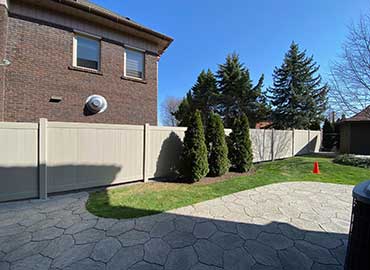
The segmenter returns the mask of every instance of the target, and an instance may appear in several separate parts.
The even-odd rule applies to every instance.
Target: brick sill
[[[147,84],[147,81],[146,80],[131,78],[132,77],[121,76],[121,79],[131,81],[140,83]]]
[[[71,70],[75,71],[84,72],[88,73],[102,76],[103,74],[102,72],[95,70],[79,67],[72,66],[68,66],[68,69]]]

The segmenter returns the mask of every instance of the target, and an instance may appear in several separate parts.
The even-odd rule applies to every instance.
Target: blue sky
[[[321,67],[321,73],[324,79],[329,69],[330,61],[334,61],[340,52],[341,44],[346,37],[348,25],[370,10],[370,0],[279,0],[230,0],[226,1],[216,0],[189,0],[185,1],[169,0],[152,1],[146,0],[141,0],[139,6],[137,0],[93,0],[93,2],[126,16],[148,27],[173,37],[175,40],[162,57],[159,66],[159,92],[158,107],[167,96],[183,97],[193,84],[201,70],[209,68],[213,71],[217,70],[218,64],[223,63],[227,54],[234,51],[240,54],[241,59],[249,69],[255,82],[261,74],[265,74],[265,87],[271,85],[273,68],[281,64],[284,55],[293,40],[297,42],[301,48],[307,49],[308,54],[313,54],[315,59]]]

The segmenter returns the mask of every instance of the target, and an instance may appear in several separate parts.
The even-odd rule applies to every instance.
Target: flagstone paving
[[[0,270],[15,269],[76,269],[80,270],[121,269],[139,270],[156,269],[189,269],[193,270],[220,269],[289,269],[343,269],[351,211],[351,196],[352,186],[303,182],[276,184],[245,191],[157,215],[128,220],[121,220],[98,218],[88,212],[84,206],[89,196],[85,192],[52,197],[45,201],[35,200],[0,204]]]

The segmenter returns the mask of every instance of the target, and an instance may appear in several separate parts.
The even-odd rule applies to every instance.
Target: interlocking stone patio
[[[231,195],[153,216],[129,220],[119,220],[98,218],[86,211],[85,204],[88,197],[87,192],[53,197],[46,201],[31,201],[0,204],[0,269],[76,269],[80,270],[117,269],[145,270],[150,269],[190,269],[194,270],[223,269],[343,269],[351,209],[351,186],[317,183],[303,183],[296,182],[271,185],[237,193]]]

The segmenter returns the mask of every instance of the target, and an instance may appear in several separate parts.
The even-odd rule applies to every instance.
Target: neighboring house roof
[[[122,16],[116,13],[97,5],[86,0],[52,0],[52,1],[71,7],[75,8],[80,10],[109,20],[119,24],[134,28],[136,30],[143,32],[163,41],[162,46],[160,53],[163,53],[166,48],[170,45],[173,40],[174,39],[163,34],[150,29],[131,20],[130,18]]]
[[[270,121],[264,121],[256,123],[255,128],[258,129],[267,129],[271,127],[273,123]]]
[[[352,117],[342,120],[342,122],[355,122],[366,121],[370,121],[370,106],[369,106],[362,111],[358,113]]]

